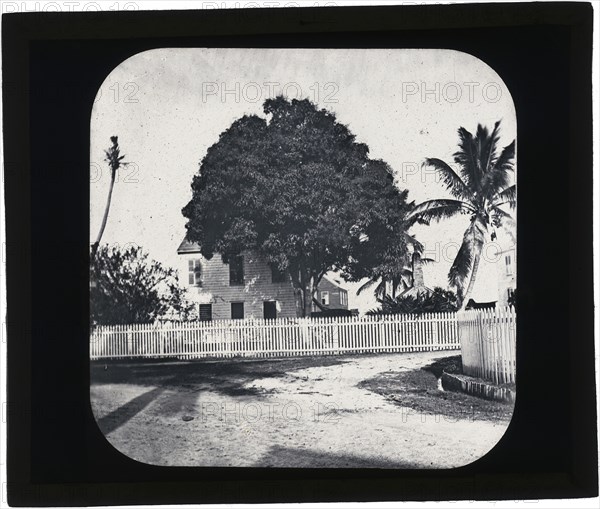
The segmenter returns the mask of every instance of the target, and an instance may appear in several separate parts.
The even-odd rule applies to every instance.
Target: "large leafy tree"
[[[437,199],[427,201],[418,205],[410,215],[425,221],[446,219],[462,213],[470,216],[469,224],[463,236],[462,243],[448,274],[449,284],[456,288],[460,303],[462,308],[468,301],[475,283],[483,247],[486,241],[495,239],[496,233],[495,229],[513,222],[510,212],[505,210],[516,207],[516,186],[514,182],[515,140],[499,151],[499,133],[500,121],[498,121],[491,132],[479,123],[475,136],[462,127],[458,129],[459,141],[459,150],[453,155],[457,171],[441,159],[427,158],[424,164],[434,168],[454,199]]]
[[[179,284],[176,270],[163,267],[159,262],[151,260],[139,247],[134,246],[124,249],[102,245],[97,249],[96,255],[91,261],[91,270],[95,284],[90,289],[90,314],[93,324],[102,325],[148,323],[162,317],[175,315],[185,319],[191,311],[191,306],[185,298],[185,289]]]
[[[248,250],[258,252],[278,268],[289,273],[302,305],[304,316],[309,315],[318,283],[327,270],[337,269],[347,278],[356,280],[373,274],[387,257],[394,257],[396,264],[406,253],[406,243],[403,238],[406,227],[404,220],[408,209],[407,194],[394,186],[392,172],[386,163],[368,158],[368,147],[358,142],[348,128],[339,122],[333,113],[318,108],[308,100],[289,100],[279,97],[264,102],[265,118],[253,115],[237,119],[208,150],[192,183],[193,198],[182,211],[187,220],[187,237],[200,245],[202,254],[208,258],[219,252],[226,262],[229,256]]]

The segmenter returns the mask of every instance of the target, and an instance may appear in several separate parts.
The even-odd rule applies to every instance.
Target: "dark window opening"
[[[243,319],[244,317],[244,303],[242,302],[232,302],[231,305],[231,318],[234,319]]]
[[[286,282],[286,271],[281,271],[277,266],[273,265],[271,267],[272,283],[279,283]]]
[[[200,321],[211,321],[212,319],[212,304],[200,304],[199,309],[199,317]]]
[[[264,301],[263,306],[264,315],[264,319],[276,319],[277,317],[277,310],[276,301]]]
[[[229,263],[230,285],[244,285],[244,271],[243,256],[239,256],[235,256],[230,258]]]

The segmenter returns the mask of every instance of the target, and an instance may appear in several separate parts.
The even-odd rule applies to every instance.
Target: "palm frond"
[[[387,291],[387,280],[383,277],[380,282],[375,289],[374,294],[377,299],[380,299],[385,298]]]
[[[454,197],[461,199],[468,199],[472,193],[462,179],[448,164],[441,160],[436,158],[426,158],[422,166],[429,166],[435,169],[437,173],[441,178],[442,181]]]
[[[416,237],[405,232],[404,235],[405,240],[407,244],[412,245],[413,249],[417,252],[421,253],[422,252],[424,248],[423,244],[416,239]]]
[[[454,155],[454,160],[459,166],[462,180],[470,190],[474,191],[479,188],[479,184],[481,171],[480,170],[475,141],[472,134],[461,126],[458,130],[459,140],[459,150]]]
[[[513,209],[516,205],[516,184],[509,187],[498,193],[492,201],[492,206],[499,206],[505,204],[509,204]]]
[[[445,199],[438,199],[436,200],[430,200],[417,205],[407,217],[411,219],[417,217],[427,222],[433,220],[438,221],[442,219],[453,217],[461,211],[474,212],[473,207],[468,203],[459,200]]]
[[[359,287],[356,293],[358,295],[359,295],[366,290],[373,286],[379,280],[375,279],[369,279],[369,280]]]
[[[373,292],[375,297],[379,299],[385,297],[386,293],[386,288],[388,280],[384,277],[380,278],[376,277],[370,279],[362,285],[361,285],[357,291],[357,295],[359,295],[363,292],[370,288],[374,285],[377,284]]]
[[[491,199],[497,194],[499,190],[506,188],[510,182],[510,174],[514,169],[515,143],[514,141],[506,147],[505,147],[493,166],[484,176],[481,185],[481,191],[484,196]]]
[[[513,219],[511,214],[505,211],[498,206],[495,206],[495,205],[491,207],[491,211],[493,215],[494,214],[498,215],[500,219]]]
[[[481,127],[481,125],[478,126],[478,132],[477,136],[480,147],[480,156],[482,176],[485,177],[495,165],[496,159],[497,159],[496,150],[499,139],[499,127],[501,122],[500,120],[495,123],[491,134],[488,135],[487,129]]]
[[[498,227],[502,227],[512,239],[515,243],[514,233],[516,230],[516,222],[513,216],[509,213],[503,210],[497,206],[492,206],[491,212],[494,217],[494,225]]]
[[[513,165],[513,161],[515,157],[515,141],[513,140],[509,145],[504,148],[501,154],[496,161],[495,166],[509,171],[514,169]]]

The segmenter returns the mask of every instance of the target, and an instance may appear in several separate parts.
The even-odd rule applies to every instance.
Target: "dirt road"
[[[508,423],[454,418],[417,412],[390,402],[374,392],[357,386],[360,382],[384,372],[414,370],[448,354],[444,352],[385,354],[346,358],[328,357],[314,359],[282,360],[113,364],[105,371],[98,365],[92,366],[91,403],[100,427],[112,445],[124,454],[142,462],[159,465],[194,466],[317,467],[446,468],[465,465],[481,457],[495,445],[505,432]]]

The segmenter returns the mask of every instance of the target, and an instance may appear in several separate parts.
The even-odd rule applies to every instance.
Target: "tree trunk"
[[[304,279],[305,282],[303,290],[303,302],[304,306],[303,317],[310,317],[312,312],[313,298],[315,291],[316,287],[315,282],[316,279],[313,273],[310,276]]]
[[[461,303],[460,309],[463,310],[467,304],[472,293],[477,274],[480,261],[481,253],[481,249],[477,249],[474,254],[473,265],[471,274],[469,284],[465,293],[463,299]]]
[[[310,317],[312,309],[312,294],[310,288],[306,284],[303,289],[303,317]]]
[[[94,257],[98,248],[106,226],[109,210],[111,203],[116,174],[116,171],[113,170],[110,184],[106,207],[98,236],[95,242],[92,246],[92,258]]]

